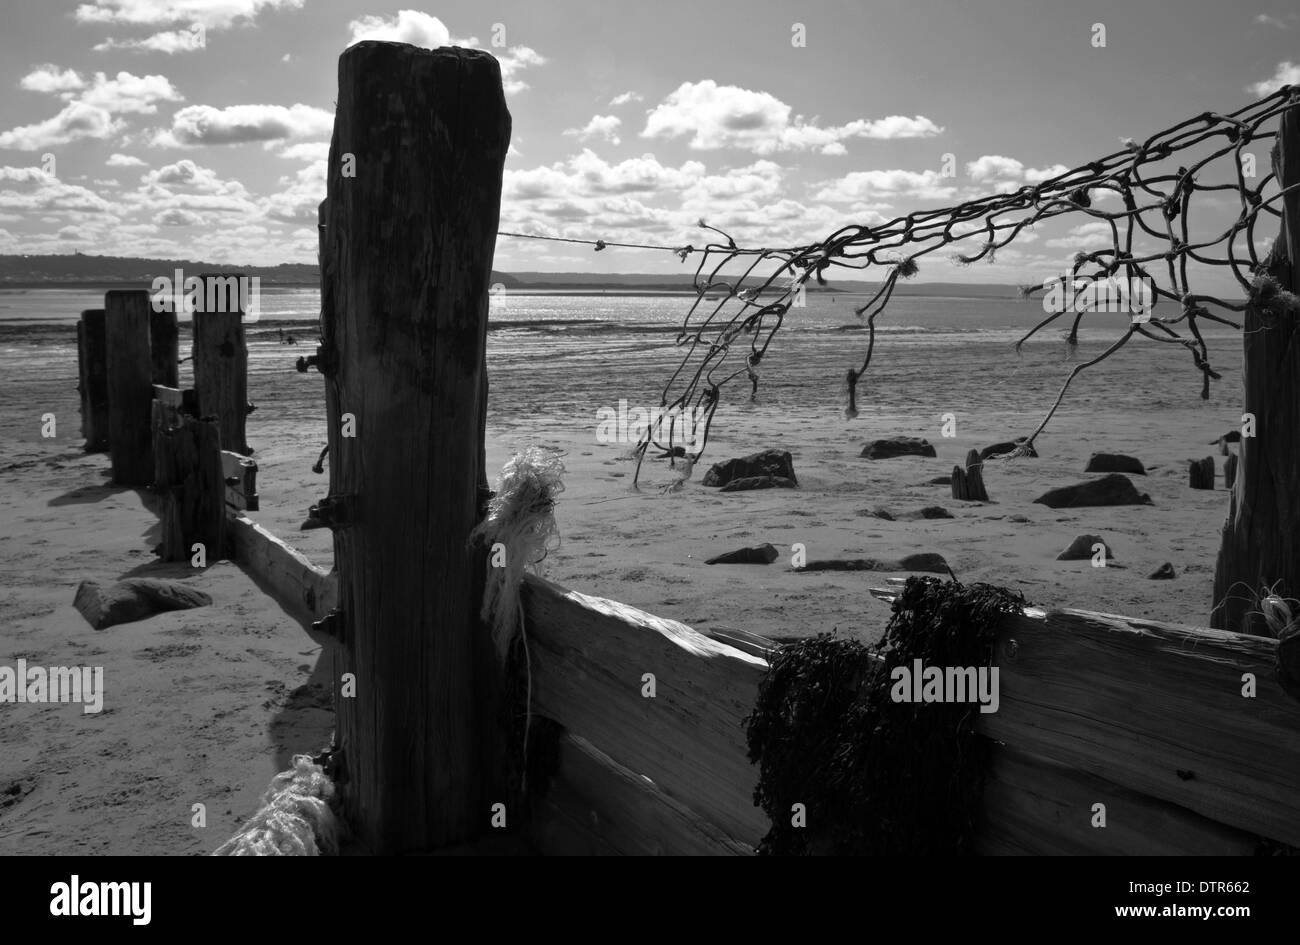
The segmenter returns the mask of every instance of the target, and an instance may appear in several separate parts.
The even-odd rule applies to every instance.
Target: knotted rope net
[[[858,385],[873,361],[876,319],[886,310],[899,280],[915,276],[924,258],[961,243],[954,260],[965,266],[994,259],[999,250],[1039,223],[1064,217],[1098,222],[1097,235],[1084,235],[1067,271],[1040,286],[1022,288],[1025,295],[1115,281],[1145,284],[1148,304],[1173,303],[1173,314],[1138,318],[1102,354],[1072,368],[1047,416],[1020,447],[1025,452],[1050,421],[1075,376],[1112,355],[1136,336],[1186,349],[1202,378],[1201,397],[1208,400],[1210,380],[1218,378],[1201,327],[1208,322],[1241,329],[1232,316],[1253,304],[1277,311],[1300,312],[1296,297],[1279,285],[1259,256],[1265,240],[1257,232],[1261,218],[1281,218],[1280,203],[1300,187],[1279,185],[1275,168],[1265,167],[1251,177],[1256,148],[1277,138],[1276,122],[1290,109],[1300,107],[1300,87],[1287,86],[1233,113],[1204,112],[1139,141],[1126,140],[1122,149],[1036,183],[937,209],[919,210],[877,225],[850,224],[813,243],[790,248],[744,248],[724,231],[698,221],[713,236],[707,244],[675,249],[683,261],[696,256],[695,296],[675,340],[683,357],[661,391],[664,413],[704,418],[694,461],[704,452],[715,411],[728,384],[743,376],[756,393],[764,356],[803,290],[813,279],[822,286],[836,269],[880,271],[880,287],[854,312],[867,328],[865,356],[843,376],[844,415],[856,417]],[[1192,217],[1198,198],[1217,194],[1236,199],[1235,218],[1210,234],[1195,235]],[[1015,348],[1060,319],[1068,321],[1067,343],[1073,348],[1086,309],[1051,312],[1022,336]],[[636,447],[638,470],[650,444],[672,451],[678,427],[661,424],[648,428]],[[1229,271],[1243,297],[1221,297],[1193,287],[1215,268]]]

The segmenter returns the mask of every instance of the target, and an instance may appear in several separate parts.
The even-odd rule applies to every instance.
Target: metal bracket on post
[[[348,527],[356,521],[357,503],[355,495],[347,494],[328,495],[309,508],[310,515],[332,530]]]

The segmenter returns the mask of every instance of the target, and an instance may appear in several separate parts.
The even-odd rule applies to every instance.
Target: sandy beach
[[[650,404],[674,353],[670,339],[650,338],[638,345],[558,347],[543,358],[496,332],[489,343],[488,461],[497,470],[515,450],[537,445],[562,449],[567,472],[557,517],[563,541],[546,562],[551,580],[709,630],[733,627],[780,638],[838,630],[874,640],[882,631],[889,609],[866,594],[887,575],[866,573],[797,573],[790,568],[792,545],[802,543],[809,559],[941,553],[962,582],[987,581],[1021,590],[1031,602],[1048,607],[1070,606],[1205,625],[1215,556],[1228,498],[1220,477],[1216,491],[1193,491],[1187,485],[1187,461],[1217,452],[1208,444],[1239,417],[1238,368],[1229,342],[1218,345],[1224,377],[1204,404],[1189,366],[1165,349],[1138,346],[1084,374],[1038,445],[1041,458],[989,462],[984,472],[990,503],[956,502],[946,486],[930,484],[974,449],[1032,431],[1068,370],[1059,341],[1030,344],[1019,359],[1002,344],[972,340],[955,346],[885,343],[860,395],[861,417],[849,423],[838,415],[835,378],[858,349],[855,337],[794,334],[771,360],[758,404],[727,402],[719,411],[704,461],[683,491],[661,492],[674,475],[664,460],[647,460],[635,493],[627,445],[596,442],[596,410],[620,399]],[[224,561],[201,571],[158,563],[151,553],[157,530],[148,494],[107,486],[108,457],[82,454],[73,350],[64,339],[25,342],[9,337],[0,396],[0,608],[6,659],[103,665],[106,709],[92,716],[71,705],[9,707],[0,720],[0,853],[209,853],[252,813],[269,779],[294,753],[322,748],[332,727],[319,644],[235,565]],[[270,329],[251,335],[249,437],[259,464],[260,522],[325,567],[332,562],[329,530],[300,530],[308,505],[326,493],[328,481],[310,469],[325,439],[322,378],[292,368],[308,345],[284,346]],[[213,595],[214,604],[97,632],[71,606],[78,583],[131,575],[178,576]],[[1150,506],[1053,510],[1032,500],[1051,487],[1078,482],[1092,451],[1132,453],[1150,472],[1133,478]],[[790,450],[801,488],[724,494],[700,485],[706,465],[766,448]],[[939,455],[875,461],[858,458],[866,441],[894,435],[926,436]],[[1101,536],[1115,552],[1109,567],[1054,558],[1084,532]],[[769,541],[782,553],[772,565],[706,565],[712,555]],[[936,504],[954,517],[906,521],[900,516]],[[40,417],[50,411],[58,417],[57,438],[40,438]],[[1166,561],[1178,572],[1173,582],[1147,578]],[[942,436],[943,414],[956,414],[956,437]],[[197,803],[206,805],[206,829],[191,826]],[[1106,340],[1099,332],[1080,348],[1083,357]],[[891,522],[871,514],[878,506],[901,518]]]

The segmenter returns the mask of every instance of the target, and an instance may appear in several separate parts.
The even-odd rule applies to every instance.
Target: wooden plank
[[[258,503],[256,488],[257,463],[250,458],[231,451],[222,450],[222,457],[225,501],[227,506],[238,511],[257,511]]]
[[[152,449],[152,393],[149,326],[150,301],[148,290],[109,290],[105,296],[105,315],[107,384],[109,400],[109,445],[113,482],[120,485],[148,486],[155,476]]]
[[[624,855],[753,855],[753,848],[737,842],[684,805],[667,796],[651,781],[626,769],[583,738],[566,733],[560,736],[558,773],[551,787],[557,791],[553,803],[564,808],[570,819],[583,824],[612,852]],[[555,839],[544,830],[538,832],[541,852],[548,853],[546,845]]]
[[[520,594],[527,618],[536,710],[586,739],[629,771],[651,777],[659,789],[743,844],[756,845],[769,828],[766,816],[751,800],[758,774],[747,758],[743,722],[754,706],[758,683],[766,669],[765,661],[705,637],[683,624],[651,615],[623,604],[577,593],[528,575]],[[644,674],[654,674],[656,697],[643,698]]]
[[[1102,778],[1000,745],[995,751],[984,798],[984,825],[976,843],[976,851],[985,854],[1049,855],[1253,855],[1256,838],[1171,804],[1121,787]],[[1105,827],[1094,826],[1094,804],[1104,804]]]
[[[79,391],[81,404],[82,434],[85,439],[85,451],[89,453],[109,451],[109,406],[106,356],[105,311],[101,309],[83,311],[77,327],[79,364]]]
[[[178,411],[180,410],[183,404],[183,392],[179,389],[175,387],[162,385],[155,383],[152,388],[153,392],[153,396],[155,400]]]
[[[226,527],[234,548],[235,560],[266,585],[274,597],[299,619],[308,621],[322,618],[337,606],[338,594],[335,575],[315,566],[305,556],[244,515],[234,515],[228,519]]]
[[[1000,669],[1001,704],[998,712],[980,715],[981,731],[996,740],[1187,809],[1235,828],[1300,846],[1300,704],[1289,698],[1273,676],[1278,643],[1271,639],[1082,611],[1069,610],[1014,618],[1001,630],[996,662]],[[1258,689],[1254,699],[1241,696],[1244,673],[1253,673]]]
[[[247,394],[247,370],[248,356],[239,298],[228,300],[224,289],[230,281],[240,279],[236,274],[203,274],[205,299],[209,296],[230,302],[213,308],[234,310],[196,310],[193,316],[193,368],[200,415],[218,417],[223,447],[245,455],[250,453],[246,440]]]

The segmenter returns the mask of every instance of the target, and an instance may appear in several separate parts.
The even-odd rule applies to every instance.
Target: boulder
[[[1050,490],[1033,501],[1055,509],[1100,506],[1141,505],[1153,504],[1149,495],[1139,493],[1129,479],[1124,474],[1114,473],[1101,478]]]
[[[860,457],[876,460],[912,455],[926,457],[933,457],[937,455],[933,446],[923,438],[903,436],[875,440],[863,447]]]
[[[1009,454],[1024,445],[1027,439],[1026,437],[1020,437],[1013,441],[1000,442],[984,448],[979,453],[980,460],[985,460],[990,458]],[[1025,457],[1037,458],[1038,454],[1032,445],[1026,448]]]
[[[76,591],[74,606],[94,629],[102,629],[119,624],[140,620],[162,612],[207,606],[213,602],[210,596],[178,581],[147,578],[131,578],[106,587],[92,581],[83,581]]]
[[[772,545],[768,543],[759,546],[744,548],[722,554],[709,559],[705,563],[709,565],[722,564],[769,564],[779,556],[779,551]]]
[[[1113,473],[1121,473],[1143,475],[1147,474],[1142,462],[1134,457],[1122,454],[1095,452],[1091,456],[1084,472]]]
[[[771,476],[784,478],[797,487],[797,479],[793,469],[791,453],[783,450],[769,449],[745,457],[714,464],[705,475],[701,483],[706,486],[724,486],[736,480]]]
[[[721,487],[720,492],[746,491],[758,489],[777,488],[796,488],[797,484],[794,480],[780,476],[767,475],[747,477],[731,480]]]
[[[1147,577],[1152,580],[1171,580],[1176,578],[1176,571],[1170,562],[1165,562]]]
[[[1066,549],[1056,556],[1056,560],[1068,561],[1093,559],[1096,544],[1101,544],[1104,549],[1105,559],[1108,563],[1114,559],[1114,552],[1099,536],[1090,534],[1083,534],[1076,537]]]

